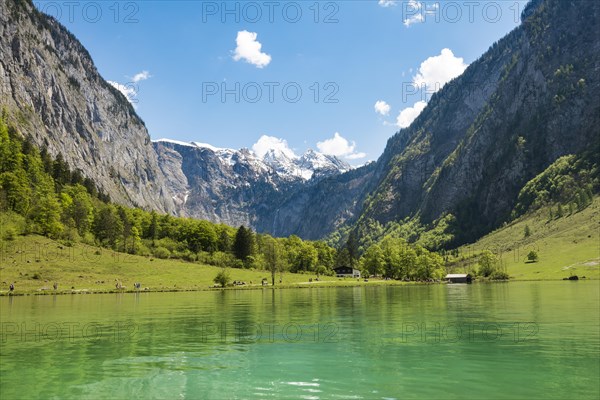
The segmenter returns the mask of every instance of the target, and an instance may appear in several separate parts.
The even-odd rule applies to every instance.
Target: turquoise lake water
[[[38,398],[75,399],[165,398],[388,399],[426,398],[457,399],[596,399],[600,398],[600,282],[518,282],[501,284],[444,285],[387,287],[325,288],[207,292],[7,297],[0,298],[1,341],[0,346],[0,396],[1,400]]]

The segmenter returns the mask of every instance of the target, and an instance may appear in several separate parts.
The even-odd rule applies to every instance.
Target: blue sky
[[[125,1],[89,2],[33,1],[39,9],[58,18],[88,49],[103,77],[128,92],[139,114],[145,122],[153,139],[164,138],[209,143],[217,147],[250,148],[264,135],[260,145],[287,146],[299,154],[310,148],[337,155],[356,165],[378,158],[390,136],[402,127],[408,125],[425,105],[429,94],[461,72],[498,40],[518,25],[524,1],[421,2],[417,1],[366,0],[362,1],[255,1]]]

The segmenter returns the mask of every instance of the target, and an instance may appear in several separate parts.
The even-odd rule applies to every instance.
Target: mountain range
[[[188,143],[165,139],[153,142],[158,158],[160,169],[167,178],[168,186],[180,215],[187,215],[216,222],[223,222],[236,227],[243,224],[267,231],[272,231],[273,210],[280,210],[288,198],[298,191],[303,191],[326,178],[339,175],[350,170],[350,165],[334,156],[326,155],[310,150],[300,156],[278,149],[270,149],[260,155],[249,149],[238,150],[218,148],[202,143]]]
[[[600,149],[600,4],[592,1],[532,0],[523,11],[521,25],[495,44],[459,76],[433,95],[413,125],[394,133],[378,161],[354,169],[341,160],[312,151],[297,156],[273,149],[261,155],[247,149],[221,149],[204,144],[161,140],[152,142],[144,124],[125,97],[101,77],[86,49],[58,21],[37,11],[30,1],[0,0],[0,106],[6,109],[23,134],[55,156],[60,154],[71,168],[92,179],[116,203],[235,225],[243,224],[277,236],[298,235],[309,240],[354,230],[364,235],[409,221],[434,230],[441,220],[450,221],[445,229],[452,234],[452,246],[473,240],[508,221],[524,186],[564,155],[591,153],[596,163]]]

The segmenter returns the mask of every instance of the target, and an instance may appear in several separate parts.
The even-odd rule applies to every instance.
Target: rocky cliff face
[[[0,0],[0,107],[7,109],[23,133],[29,136],[40,146],[46,146],[51,155],[61,154],[73,170],[81,170],[83,175],[94,180],[98,187],[118,203],[155,209],[164,212],[174,212],[175,206],[172,197],[166,190],[166,179],[158,165],[158,160],[143,122],[123,95],[106,82],[98,73],[90,56],[77,39],[54,19],[38,12],[29,1]]]
[[[458,241],[472,240],[494,228],[507,219],[522,186],[562,155],[579,153],[591,146],[597,146],[600,135],[600,2],[581,1],[535,0],[523,12],[523,24],[496,44],[458,78],[434,95],[425,110],[409,128],[401,131],[390,140],[383,156],[378,162],[377,186],[361,214],[361,223],[373,220],[383,223],[417,216],[426,224],[448,212],[457,216]]]
[[[320,180],[314,184],[305,186],[295,191],[276,209],[269,214],[270,218],[265,219],[265,224],[260,226],[262,230],[282,236],[295,234],[303,238],[313,240],[322,238],[344,226],[350,225],[355,222],[362,209],[364,201],[376,181],[376,163],[371,163],[362,167],[345,173]]]
[[[296,234],[313,239],[320,238],[345,221],[352,213],[347,210],[349,203],[354,210],[356,193],[364,187],[358,184],[343,186],[338,182],[351,181],[350,175],[339,180],[339,175],[351,169],[349,165],[333,156],[329,156],[310,150],[298,157],[273,149],[268,151],[261,157],[249,150],[222,149],[199,143],[184,143],[171,140],[158,140],[154,144],[163,174],[168,177],[168,184],[180,214],[238,226],[242,224],[253,227],[259,231],[281,236]]]

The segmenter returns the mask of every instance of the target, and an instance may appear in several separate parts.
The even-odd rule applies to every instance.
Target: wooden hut
[[[445,276],[445,280],[449,283],[465,283],[469,284],[472,283],[472,278],[470,274],[448,274]]]

